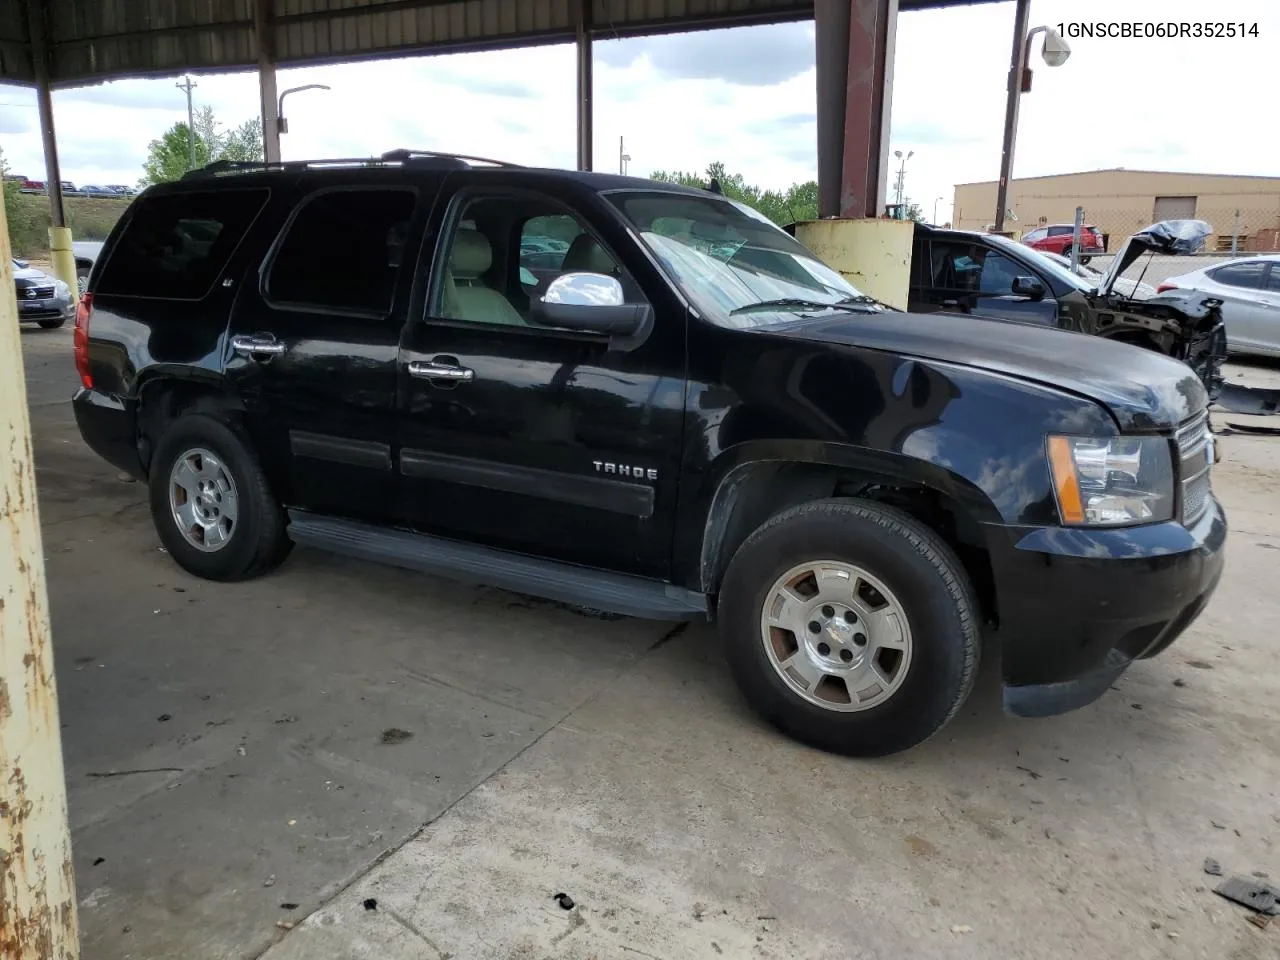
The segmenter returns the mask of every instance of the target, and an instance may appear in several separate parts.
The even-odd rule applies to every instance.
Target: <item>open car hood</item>
[[[1208,236],[1212,234],[1214,227],[1202,220],[1187,219],[1160,221],[1129,237],[1114,258],[1098,291],[1104,296],[1110,295],[1117,280],[1129,266],[1145,253],[1152,252],[1170,255],[1192,255],[1202,249]]]

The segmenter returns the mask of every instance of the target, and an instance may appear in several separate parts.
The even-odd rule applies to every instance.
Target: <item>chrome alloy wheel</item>
[[[857,566],[838,561],[822,560],[797,565],[778,578],[767,594],[760,620],[761,639],[772,666],[794,692],[812,704],[837,712],[855,712],[882,705],[899,689],[910,667],[913,640],[903,606],[883,582]]]
[[[173,518],[178,529],[189,544],[204,552],[211,553],[220,550],[229,543],[238,521],[238,497],[234,481],[229,470],[215,454],[204,448],[197,447],[186,451],[174,461],[169,480],[169,501]]]

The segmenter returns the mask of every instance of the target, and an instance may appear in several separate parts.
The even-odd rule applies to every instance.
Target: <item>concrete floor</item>
[[[82,446],[70,415],[70,331],[24,333],[63,720],[84,955],[96,958],[407,958],[995,957],[1280,958],[1280,923],[1261,931],[1211,891],[1201,863],[1212,855],[1231,873],[1280,872],[1280,694],[1274,653],[1280,609],[1273,573],[1280,544],[1280,441],[1232,434],[1214,482],[1234,525],[1227,572],[1217,598],[1193,630],[1162,658],[1137,665],[1094,707],[1035,723],[1000,715],[998,676],[989,662],[967,707],[940,736],[908,754],[872,762],[834,758],[796,745],[755,721],[723,673],[710,628],[591,618],[545,603],[299,550],[278,574],[241,586],[204,583],[182,573],[157,547],[140,485],[124,482]],[[393,726],[414,736],[389,746],[380,737]],[[551,898],[563,891],[577,902],[566,912]]]

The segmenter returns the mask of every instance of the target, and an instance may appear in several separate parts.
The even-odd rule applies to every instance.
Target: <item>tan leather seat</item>
[[[455,234],[444,279],[444,315],[450,318],[473,322],[526,326],[526,322],[512,304],[499,292],[485,285],[480,278],[492,265],[492,250],[487,238],[477,230],[459,228]]]
[[[613,276],[617,275],[617,266],[613,259],[591,235],[584,233],[574,239],[568,250],[562,263],[561,270],[565,272],[589,272]]]

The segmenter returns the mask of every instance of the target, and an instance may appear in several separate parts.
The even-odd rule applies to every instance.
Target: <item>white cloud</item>
[[[1034,90],[1023,98],[1015,174],[1023,176],[1111,166],[1279,174],[1280,134],[1265,109],[1280,14],[1275,0],[1231,0],[1230,18],[1261,25],[1259,39],[1071,39],[1072,58],[1062,68],[1035,67]],[[619,136],[625,136],[633,173],[664,169],[698,170],[717,159],[762,186],[781,187],[816,175],[813,24],[800,23],[711,33],[599,42],[595,76],[596,168],[615,169]],[[285,158],[371,155],[399,146],[467,152],[537,165],[572,166],[576,160],[574,49],[562,46],[281,70],[279,87],[325,82],[333,90],[300,92],[286,102],[291,131],[282,139]],[[907,168],[906,191],[930,213],[936,196],[941,220],[947,218],[954,183],[995,178],[998,171],[1013,9],[1009,3],[903,13],[899,22],[893,93],[893,149],[915,150]],[[55,93],[55,111],[64,177],[81,183],[136,182],[148,142],[185,115],[185,99],[171,79],[125,81]],[[1032,24],[1068,21],[1190,21],[1225,15],[1195,0],[1032,0]],[[40,178],[43,166],[32,91],[0,86],[0,143],[13,171]],[[209,105],[228,128],[258,113],[256,77],[246,74],[197,77],[196,102]]]

